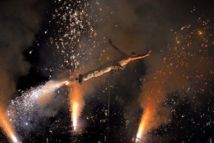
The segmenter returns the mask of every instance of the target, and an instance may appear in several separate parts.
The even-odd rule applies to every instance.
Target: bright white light
[[[69,81],[65,81],[64,83],[67,87],[70,83]]]
[[[19,142],[16,136],[14,136],[13,134],[11,138],[13,143],[19,143]]]
[[[73,128],[75,132],[77,130],[78,122],[78,114],[77,116],[78,112],[79,104],[76,102],[74,102],[73,105],[73,112],[72,110],[73,118],[72,116],[73,120],[72,123],[73,121]]]

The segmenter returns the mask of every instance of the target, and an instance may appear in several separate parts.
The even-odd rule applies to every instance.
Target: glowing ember
[[[198,30],[197,32],[199,36],[202,36],[204,34],[202,30]]]
[[[0,109],[0,126],[4,132],[13,143],[19,143],[19,142],[15,134],[15,132],[7,116],[3,110],[1,106]]]
[[[78,131],[78,121],[81,114],[82,108],[83,110],[84,102],[83,97],[80,85],[76,83],[75,83],[71,85],[71,89],[70,102],[70,107],[71,117],[73,129],[75,132]]]

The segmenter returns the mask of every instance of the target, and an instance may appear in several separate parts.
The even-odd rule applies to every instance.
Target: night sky
[[[18,137],[22,143],[134,143],[141,117],[148,106],[153,105],[155,112],[154,118],[147,124],[155,125],[148,127],[145,143],[214,143],[214,49],[214,11],[213,7],[214,3],[210,0],[99,0],[0,0],[0,106],[5,107],[5,112],[10,113],[12,109],[15,115],[8,115]],[[37,104],[24,107],[22,100],[34,90],[49,81],[55,81],[69,79],[71,75],[77,75],[85,73],[107,63],[118,59],[121,55],[108,43],[109,39],[126,54],[144,53],[148,50],[152,50],[152,55],[144,59],[132,62],[122,70],[114,71],[80,84],[83,90],[85,103],[80,118],[81,133],[76,133],[72,130],[69,107],[69,88],[65,86],[55,90],[50,100],[41,106]],[[9,139],[3,130],[0,130],[0,143],[9,143]],[[30,111],[25,108],[32,108]]]

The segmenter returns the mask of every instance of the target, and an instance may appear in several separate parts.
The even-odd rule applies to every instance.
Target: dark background
[[[66,143],[70,142],[75,143],[79,142],[84,143],[130,143],[135,135],[142,111],[138,105],[131,109],[131,113],[126,113],[130,110],[126,108],[131,107],[138,98],[138,94],[140,91],[141,79],[145,75],[146,69],[145,63],[142,60],[128,66],[125,70],[118,73],[109,73],[102,86],[99,86],[93,93],[88,95],[91,98],[86,98],[86,105],[81,117],[86,126],[82,135],[77,135],[73,134],[70,128],[70,118],[68,105],[64,105],[57,114],[56,116],[50,118],[46,118],[39,121],[39,125],[25,137],[23,137],[23,143],[44,143],[48,142],[53,143],[57,142]],[[182,104],[177,104],[173,106],[172,118],[170,123],[151,132],[151,142],[164,143],[212,143],[214,138],[214,109],[213,82],[211,87],[207,93],[209,96],[200,108],[195,109],[191,104],[187,97],[182,98]],[[25,90],[38,85],[50,79],[50,75],[54,75],[62,71],[66,71],[73,68],[72,66],[66,66],[60,67],[62,61],[58,57],[63,56],[56,52],[55,46],[49,43],[50,37],[56,37],[62,35],[55,29],[60,29],[60,26],[52,19],[52,15],[57,7],[60,7],[61,3],[54,1],[41,2],[44,6],[39,30],[36,34],[31,46],[27,47],[23,52],[25,59],[29,62],[31,66],[28,74],[20,77],[16,80],[17,89]],[[164,13],[165,16],[162,20],[168,19],[170,28],[177,28],[188,23],[190,23],[199,17],[210,20],[211,27],[213,27],[214,14],[213,3],[211,0],[173,0],[169,1],[165,0],[161,0],[156,3],[162,4],[160,11]],[[69,1],[73,5],[69,8],[77,9],[82,7],[75,2]],[[176,100],[178,93],[173,93],[168,99],[170,104],[170,100]],[[137,9],[137,13],[145,12],[149,13],[152,8],[145,9]],[[6,139],[1,132],[0,136],[1,140],[0,142],[6,142]],[[54,69],[54,73],[51,73],[45,70],[46,67]],[[155,34],[155,30],[151,30],[152,34],[158,38],[159,34]],[[131,115],[133,120],[127,120],[127,116]],[[110,114],[105,114],[110,107]],[[190,13],[193,9],[197,9],[194,13]],[[48,34],[43,33],[48,30]],[[51,59],[51,62],[47,61],[47,59]],[[130,1],[130,3],[135,3],[134,1]],[[149,40],[147,44],[148,46],[150,44]],[[33,50],[32,54],[28,53]],[[162,18],[157,16],[160,20]],[[49,21],[52,21],[51,25]],[[161,26],[157,29],[161,29]],[[22,134],[20,131],[18,134]]]

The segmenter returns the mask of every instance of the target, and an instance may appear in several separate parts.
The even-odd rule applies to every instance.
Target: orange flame
[[[73,124],[72,126],[74,131],[78,131],[78,121],[82,111],[84,105],[83,92],[82,93],[81,88],[79,84],[77,83],[73,83],[72,85],[71,83],[71,87],[70,102],[70,108],[71,116],[72,124]]]
[[[19,142],[15,134],[15,132],[6,114],[5,113],[3,108],[1,106],[0,108],[0,126],[4,132],[13,143],[19,143]]]
[[[144,114],[142,115],[140,123],[136,137],[138,139],[142,140],[143,136],[145,136],[150,128],[151,124],[154,124],[151,122],[155,121],[154,116],[155,118],[155,111],[154,106],[151,105],[153,104],[149,104],[144,110]]]
[[[138,131],[136,137],[137,139],[141,139],[144,133],[145,127],[145,122],[146,124],[145,119],[144,117],[146,116],[142,116],[141,119],[140,124],[138,128]]]

